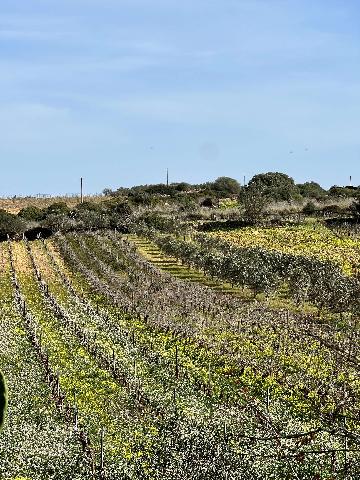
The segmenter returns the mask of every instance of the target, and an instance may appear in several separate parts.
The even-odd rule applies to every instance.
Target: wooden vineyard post
[[[78,414],[77,405],[75,405],[74,410],[74,428],[76,432],[78,428]]]
[[[209,396],[211,396],[211,364],[209,361],[208,368],[208,384],[209,392]]]
[[[78,418],[77,403],[76,394],[76,390],[74,390],[74,429],[77,430],[78,426]]]
[[[104,429],[102,426],[101,430],[100,439],[100,464],[99,468],[100,472],[100,479],[103,479],[104,477]]]
[[[56,376],[56,394],[58,400],[60,396],[60,385],[59,374],[57,371]]]
[[[334,449],[331,453],[331,471],[334,475],[335,472],[336,464],[336,452]]]
[[[348,444],[346,428],[346,417],[344,414],[343,418],[344,426],[344,480],[346,480],[347,476],[347,464],[348,458],[347,454],[348,450]]]
[[[266,408],[268,413],[269,413],[270,401],[270,387],[267,387],[266,400]]]
[[[179,373],[178,358],[178,347],[176,344],[175,357],[175,375],[177,379],[179,377]]]

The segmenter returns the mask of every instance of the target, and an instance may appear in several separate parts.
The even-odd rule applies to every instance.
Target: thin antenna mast
[[[81,197],[80,199],[82,205],[83,202],[83,177],[81,177],[80,182]]]
[[[167,167],[166,185],[169,186],[169,172]]]

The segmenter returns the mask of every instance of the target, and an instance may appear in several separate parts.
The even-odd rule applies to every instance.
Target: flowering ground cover
[[[2,367],[9,379],[10,393],[18,391],[18,409],[11,406],[5,433],[0,438],[0,457],[9,479],[21,475],[30,478],[157,479],[282,479],[289,478],[308,479],[357,478],[359,474],[360,357],[355,346],[360,334],[356,313],[347,312],[334,321],[289,311],[271,309],[256,300],[228,294],[232,285],[212,280],[204,273],[190,281],[186,278],[187,265],[181,267],[181,277],[161,270],[140,254],[132,240],[113,232],[62,235],[46,241],[12,242],[2,245],[2,324],[8,333],[0,341]],[[40,421],[43,429],[39,435],[48,450],[24,443],[34,457],[51,472],[40,477],[28,466],[16,469],[16,426],[26,422],[31,426]],[[16,381],[11,356],[21,359],[21,372],[32,382]],[[29,396],[36,404],[31,409],[21,395]],[[47,424],[53,425],[54,437],[47,439]],[[38,377],[29,376],[32,368],[38,369]]]
[[[1,331],[0,342],[0,360],[1,368],[6,376],[10,394],[6,425],[0,436],[0,478],[5,479],[21,478],[42,479],[64,479],[70,476],[75,479],[87,479],[87,471],[83,461],[83,453],[74,433],[66,424],[57,411],[51,399],[51,391],[47,384],[42,366],[27,336],[23,320],[17,311],[14,304],[7,248],[6,244],[1,244],[0,249],[0,327]]]
[[[331,230],[319,224],[312,225],[266,228],[249,227],[227,232],[221,231],[208,234],[233,243],[241,247],[261,247],[265,249],[303,256],[315,257],[324,260],[329,260],[335,263],[341,267],[344,273],[350,275],[357,274],[360,264],[360,239],[357,237],[336,234]]]

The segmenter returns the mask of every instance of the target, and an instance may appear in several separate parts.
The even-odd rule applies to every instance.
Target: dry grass
[[[23,208],[30,206],[36,206],[40,208],[45,208],[52,204],[56,202],[64,202],[71,208],[75,207],[80,201],[80,196],[67,196],[39,197],[32,197],[20,197],[4,198],[0,198],[0,209],[4,209],[10,213],[16,214]],[[104,200],[104,197],[101,195],[94,195],[92,196],[84,196],[84,201],[99,202]]]
[[[312,199],[304,199],[300,201],[289,201],[275,202],[266,207],[266,211],[269,213],[280,213],[289,211],[294,212],[301,212],[303,207],[310,201],[314,204],[315,208],[320,209],[332,205],[336,205],[343,209],[349,208],[356,199],[352,197],[348,198],[328,197],[323,200],[319,201]]]

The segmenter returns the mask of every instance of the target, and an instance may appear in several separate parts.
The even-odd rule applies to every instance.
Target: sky
[[[100,193],[105,188],[165,182],[168,167],[170,182],[201,183],[226,175],[247,182],[254,174],[278,170],[293,177],[297,183],[313,180],[326,187],[348,184],[350,174],[354,185],[360,185],[360,4],[358,0],[19,0],[0,0],[0,196],[77,193],[83,176],[85,193]]]

